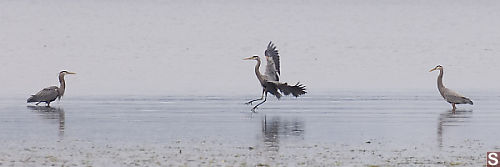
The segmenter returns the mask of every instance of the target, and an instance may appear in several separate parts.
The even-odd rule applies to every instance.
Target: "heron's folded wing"
[[[34,95],[33,95],[37,100],[38,101],[52,101],[56,99],[59,95],[58,89],[60,89],[56,86],[52,86],[43,89]]]
[[[450,89],[446,89],[444,92],[444,96],[447,101],[453,103],[457,103],[457,104],[461,103],[465,103],[464,96]]]

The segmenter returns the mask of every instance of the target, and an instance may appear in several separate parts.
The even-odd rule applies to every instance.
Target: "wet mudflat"
[[[354,166],[377,165],[383,166],[420,165],[440,166],[444,165],[473,166],[484,165],[486,152],[500,150],[499,134],[495,133],[500,125],[499,96],[485,92],[473,92],[467,94],[474,100],[475,106],[461,105],[456,113],[452,114],[449,106],[438,96],[437,92],[419,93],[379,93],[343,92],[330,95],[309,95],[299,98],[285,98],[279,101],[272,98],[254,113],[250,112],[250,106],[243,104],[256,95],[240,96],[206,96],[198,97],[176,96],[166,96],[90,97],[68,97],[49,108],[28,106],[24,102],[24,97],[2,97],[0,103],[0,141],[3,145],[0,149],[0,165],[43,166],[55,165],[60,166],[144,166],[215,165],[244,166],[288,166],[303,165]]]

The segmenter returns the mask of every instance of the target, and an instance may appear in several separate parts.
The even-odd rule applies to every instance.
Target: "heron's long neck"
[[[443,69],[440,69],[440,73],[437,79],[437,82],[438,88],[441,94],[443,95],[442,91],[445,87],[443,84],[442,80],[443,76]]]
[[[59,75],[59,78],[60,86],[58,90],[59,92],[59,96],[63,96],[65,91],[65,82],[64,75]]]
[[[257,59],[257,63],[255,67],[255,73],[260,82],[263,82],[263,78],[261,73],[260,72],[259,68],[260,68],[261,63],[260,59]]]

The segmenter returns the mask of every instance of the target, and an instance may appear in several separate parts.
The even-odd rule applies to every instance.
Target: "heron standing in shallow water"
[[[271,40],[269,43],[265,52],[265,55],[267,62],[265,74],[261,74],[259,69],[261,64],[261,59],[257,56],[252,56],[243,60],[256,60],[257,62],[255,69],[255,73],[263,89],[261,98],[249,101],[245,104],[251,104],[256,101],[263,100],[263,101],[254,106],[252,109],[253,113],[257,107],[262,104],[267,100],[267,93],[271,93],[279,99],[282,97],[281,93],[287,95],[291,94],[296,97],[297,97],[306,93],[305,86],[299,83],[292,85],[288,85],[287,83],[283,83],[279,82],[280,68],[280,60],[279,56],[278,51],[274,45]]]
[[[458,93],[453,91],[454,90],[449,89],[444,86],[442,81],[443,75],[443,68],[441,65],[437,65],[437,66],[429,71],[430,72],[434,71],[435,70],[441,70],[437,79],[437,83],[438,89],[443,98],[452,105],[453,109],[452,108],[453,113],[455,112],[456,108],[455,104],[468,104],[473,105],[473,102],[468,98],[463,96]]]
[[[66,71],[62,71],[59,73],[59,77],[60,87],[54,86],[49,87],[45,88],[34,95],[31,95],[31,97],[27,99],[27,103],[36,102],[36,106],[37,105],[42,102],[45,102],[49,107],[51,102],[55,100],[57,97],[60,101],[61,97],[64,95],[65,89],[65,85],[66,87],[64,76],[67,74],[77,74],[75,73]]]

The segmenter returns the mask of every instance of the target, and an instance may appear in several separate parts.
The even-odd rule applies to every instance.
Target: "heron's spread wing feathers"
[[[265,52],[266,60],[267,60],[266,71],[265,73],[271,80],[275,81],[279,81],[280,67],[280,60],[278,51],[272,42],[273,41],[270,41]]]
[[[56,86],[52,86],[43,89],[34,95],[33,95],[26,101],[31,102],[50,102],[55,100],[59,95],[58,87]]]
[[[279,99],[282,97],[281,93],[279,93],[279,89],[276,83],[272,81],[269,81],[265,83],[265,90],[273,95]]]
[[[269,83],[271,83],[273,85],[281,92],[285,95],[289,95],[291,94],[296,97],[297,97],[306,93],[307,93],[304,85],[298,83],[294,85],[288,85],[287,83],[283,83],[276,81],[269,81]]]

